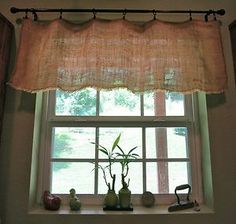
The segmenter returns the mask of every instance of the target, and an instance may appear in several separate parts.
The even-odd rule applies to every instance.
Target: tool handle
[[[184,185],[180,185],[175,188],[175,190],[183,190],[189,188],[191,191],[191,186],[188,184],[182,184]]]
[[[191,190],[191,186],[188,184],[183,184],[185,185],[180,185],[175,188],[175,196],[176,194],[178,204],[180,204],[180,200],[178,195],[177,192],[179,190],[181,190],[188,189],[187,200],[188,201],[189,201],[189,197]]]

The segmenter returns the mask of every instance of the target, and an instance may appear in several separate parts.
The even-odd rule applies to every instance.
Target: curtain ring
[[[216,21],[217,20],[215,12],[213,12],[214,20]]]
[[[192,13],[190,9],[189,11],[189,18],[191,22],[192,20]]]
[[[25,17],[24,15],[23,19],[28,19],[28,10],[25,11]]]
[[[123,20],[127,19],[126,18],[125,19],[127,11],[128,10],[124,9],[123,14]]]
[[[60,19],[62,19],[62,15],[63,11],[61,7],[60,12],[59,20]]]
[[[93,13],[93,19],[96,19],[96,13],[97,13],[95,9],[95,8],[92,9]]]
[[[205,18],[205,22],[208,22],[209,11],[207,14],[206,12]]]
[[[153,9],[153,20],[156,20],[156,15],[157,13],[155,9]]]
[[[32,13],[34,17],[34,21],[37,21],[38,20],[38,16],[36,12],[35,11],[34,9],[32,12]]]
[[[205,18],[205,22],[208,22],[208,16],[213,13],[215,13],[211,10],[210,10],[206,13]]]

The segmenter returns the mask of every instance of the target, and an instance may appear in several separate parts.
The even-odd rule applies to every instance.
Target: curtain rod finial
[[[221,10],[217,10],[217,14],[221,15],[225,15],[225,10],[223,9],[219,9]]]
[[[11,7],[10,10],[10,12],[14,14],[20,11],[15,7]]]

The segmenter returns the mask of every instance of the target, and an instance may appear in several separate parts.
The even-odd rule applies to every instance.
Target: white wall
[[[103,223],[151,223],[176,224],[180,223],[203,224],[232,224],[236,222],[236,165],[235,161],[236,155],[235,143],[236,135],[236,96],[231,48],[229,36],[228,26],[232,21],[236,19],[236,0],[190,0],[186,1],[182,0],[177,1],[165,0],[121,0],[117,1],[107,0],[88,0],[84,1],[68,0],[22,0],[20,1],[0,0],[0,12],[8,18],[16,27],[16,34],[19,29],[15,22],[16,18],[22,17],[22,14],[13,15],[8,11],[11,6],[27,8],[35,7],[40,8],[116,8],[163,9],[217,9],[224,8],[227,14],[221,18],[222,22],[222,29],[223,41],[229,81],[229,89],[225,92],[226,101],[217,105],[209,106],[208,111],[210,142],[211,151],[215,208],[216,210],[215,214],[174,215],[128,216],[102,216],[84,217],[63,215],[59,216],[53,215],[28,215],[28,199],[30,176],[31,158],[32,142],[34,119],[34,110],[35,96],[30,94],[19,92],[7,86],[6,100],[2,139],[2,145],[0,151],[0,214],[2,219],[8,224],[70,223]],[[91,18],[92,15],[75,15],[71,16],[65,13],[64,17],[70,19],[80,19]],[[127,19],[149,20],[150,16],[127,15]],[[215,96],[214,99],[210,99],[209,103],[215,102],[219,99]],[[46,18],[55,18],[55,14],[46,16]],[[163,15],[162,19],[170,19]],[[44,15],[38,15],[42,18]],[[103,15],[107,18],[109,15]]]

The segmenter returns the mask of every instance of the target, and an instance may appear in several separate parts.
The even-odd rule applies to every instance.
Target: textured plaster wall
[[[222,30],[224,49],[229,80],[229,88],[225,93],[225,97],[213,96],[208,97],[208,110],[209,130],[212,165],[215,209],[215,214],[173,215],[142,215],[134,216],[130,215],[126,216],[99,216],[87,217],[63,215],[59,216],[55,215],[28,215],[28,209],[31,159],[34,118],[35,95],[19,92],[7,86],[6,100],[2,139],[2,144],[0,150],[0,216],[3,224],[10,224],[71,223],[125,223],[150,223],[176,224],[180,223],[205,224],[231,224],[236,223],[236,164],[235,160],[236,156],[236,94],[234,82],[234,75],[231,48],[228,26],[232,21],[236,19],[236,0],[181,0],[177,1],[165,0],[96,0],[77,1],[75,0],[25,0],[19,1],[15,0],[0,0],[0,12],[8,18],[16,27],[16,39],[18,39],[18,32],[19,28],[14,21],[21,15],[13,15],[9,13],[10,6],[22,7],[53,8],[109,8],[180,9],[211,9],[225,8],[226,14],[222,19]],[[91,18],[92,15],[72,15],[65,14],[64,17],[70,19],[81,19]],[[127,19],[146,20],[151,19],[150,16],[127,15]],[[104,17],[109,18],[119,17],[112,15],[104,15]],[[55,18],[55,15],[48,14],[46,18]],[[162,19],[170,19],[163,15]],[[12,69],[12,64],[8,66]]]

